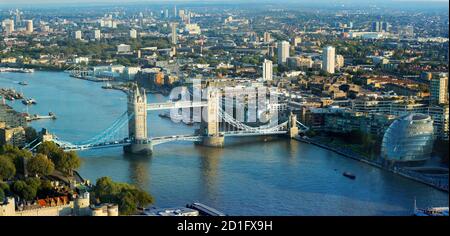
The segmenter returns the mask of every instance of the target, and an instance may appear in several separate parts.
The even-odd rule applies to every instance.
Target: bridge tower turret
[[[148,140],[147,125],[147,99],[145,90],[135,85],[132,92],[128,92],[128,113],[129,121],[128,125],[129,137],[132,143],[129,145],[124,147],[124,151],[129,153],[140,154],[152,154],[152,143]]]
[[[200,129],[200,133],[204,136],[203,139],[202,145],[206,146],[215,147],[223,147],[224,143],[224,136],[221,136],[219,132],[219,106],[220,104],[219,99],[221,95],[220,91],[216,89],[210,89],[210,86],[207,90],[207,106],[203,108],[202,113],[206,111],[206,114],[202,114],[202,117]]]
[[[297,124],[297,116],[293,113],[291,112],[289,116],[289,120],[288,127],[289,128],[288,133],[290,138],[294,138],[298,135],[299,131]]]

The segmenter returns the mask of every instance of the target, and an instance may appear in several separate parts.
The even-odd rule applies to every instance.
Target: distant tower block
[[[128,116],[130,119],[128,123],[129,125],[129,136],[133,142],[129,145],[124,147],[124,151],[129,153],[140,154],[152,154],[152,143],[148,140],[147,127],[147,100],[145,90],[138,88],[136,85],[133,92],[128,94]]]
[[[222,94],[217,91],[212,91],[208,89],[207,97],[208,101],[208,104],[206,108],[206,116],[202,117],[201,128],[201,134],[204,135],[202,145],[206,146],[215,147],[224,147],[224,136],[219,135],[219,121],[220,123],[219,116],[219,97]]]

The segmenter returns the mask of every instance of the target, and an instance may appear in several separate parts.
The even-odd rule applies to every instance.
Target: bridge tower
[[[145,90],[140,88],[135,84],[133,91],[128,93],[128,117],[130,118],[128,124],[129,138],[132,140],[130,145],[124,147],[124,151],[128,153],[139,154],[144,154],[148,155],[152,153],[152,143],[148,140],[147,125],[147,100]]]
[[[288,134],[290,138],[294,138],[298,135],[299,131],[299,129],[297,125],[297,116],[293,113],[291,112],[289,116],[288,129]]]
[[[221,95],[220,91],[216,89],[211,89],[207,88],[207,105],[202,112],[206,112],[206,116],[202,114],[202,118],[200,128],[200,133],[203,137],[202,145],[212,147],[224,147],[224,136],[221,136],[219,132],[219,103],[220,105],[219,99]]]

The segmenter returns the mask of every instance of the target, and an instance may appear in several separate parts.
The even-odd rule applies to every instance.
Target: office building
[[[431,156],[434,139],[433,119],[428,115],[416,113],[412,113],[403,116],[393,122],[386,131],[383,137],[381,151],[382,157],[389,161],[398,162],[423,161],[429,159]]]

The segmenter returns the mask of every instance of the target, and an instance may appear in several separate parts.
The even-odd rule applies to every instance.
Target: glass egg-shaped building
[[[398,162],[423,161],[430,158],[433,146],[434,138],[433,121],[430,116],[422,114],[413,113],[400,117],[389,126],[385,133],[382,141],[381,154],[386,160]]]

